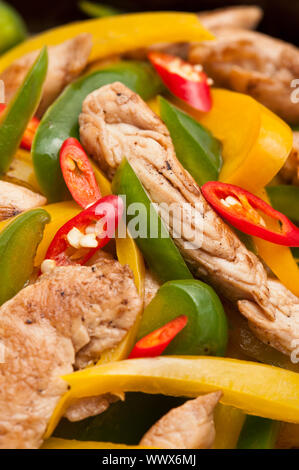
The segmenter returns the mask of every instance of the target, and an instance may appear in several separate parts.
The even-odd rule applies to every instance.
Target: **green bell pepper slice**
[[[228,328],[226,316],[223,307],[219,298],[213,289],[203,282],[196,280],[180,280],[178,281],[171,281],[164,284],[150,303],[145,309],[143,313],[136,340],[137,341],[180,315],[186,315],[188,318],[188,322],[184,329],[174,338],[164,352],[163,355],[198,355],[223,356],[226,350],[228,338]]]
[[[50,220],[49,214],[43,209],[34,209],[20,215],[9,224],[0,234],[0,306],[19,292],[25,285],[28,281],[33,271],[34,265],[34,260],[38,246],[42,239],[45,226]]]
[[[27,30],[25,24],[23,20],[16,10],[5,2],[1,1],[0,4],[0,55],[4,52],[24,40],[27,36]]]
[[[112,190],[114,194],[125,195],[126,199],[127,208],[132,204],[137,203],[141,203],[144,210],[140,211],[138,219],[139,226],[145,228],[146,232],[146,237],[138,236],[135,240],[150,268],[161,282],[179,279],[192,279],[192,275],[189,270],[179,251],[170,236],[167,229],[150,200],[139,179],[126,159],[124,159],[115,175],[112,184]],[[127,213],[128,227],[130,232],[130,221],[134,222],[134,216]],[[151,237],[150,234],[152,228],[157,228],[155,237]]]
[[[279,185],[275,186],[270,186],[266,188],[267,193],[273,207],[277,210],[281,212],[291,219],[295,225],[299,226],[299,187],[291,185]],[[299,247],[295,247],[290,249],[298,264],[299,256]]]
[[[19,146],[26,128],[38,105],[41,97],[43,84],[46,78],[48,63],[48,56],[47,49],[44,47],[40,54],[26,76],[19,90],[1,117],[0,126],[0,173],[5,173],[9,168],[11,162]]]
[[[270,186],[266,188],[267,193],[270,199],[272,206],[277,210],[281,212],[293,221],[294,223],[299,224],[299,187],[294,186],[290,185],[279,185],[275,186]]]
[[[220,170],[222,166],[221,147],[220,142],[205,128],[191,117],[171,104],[165,99],[160,96],[160,108],[161,118],[166,125],[170,133],[175,149],[177,157],[183,166],[193,177],[199,186],[209,181],[213,181],[218,180]]]
[[[80,1],[79,4],[80,9],[86,14],[91,17],[97,18],[101,18],[105,17],[114,16],[122,13],[122,11],[116,8],[106,5],[98,3],[95,3],[87,1]]]
[[[61,172],[59,160],[59,153],[62,143],[69,137],[79,138],[79,127],[78,120],[82,107],[82,103],[88,94],[105,85],[118,81],[123,83],[146,100],[150,99],[160,92],[163,86],[158,76],[150,65],[142,62],[124,61],[100,70],[79,79],[70,85],[66,89],[48,110],[42,119],[34,140],[32,150],[34,167],[40,187],[50,202],[56,202],[70,197]]]
[[[243,426],[238,442],[237,447],[239,449],[273,449],[275,445],[278,435],[280,427],[280,422],[256,416],[250,416],[248,415]]]

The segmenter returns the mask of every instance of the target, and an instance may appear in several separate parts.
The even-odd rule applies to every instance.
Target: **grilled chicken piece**
[[[27,210],[45,205],[47,201],[45,197],[30,190],[24,187],[7,182],[3,181],[0,181],[0,221],[17,215],[22,212]]]
[[[262,9],[257,6],[237,6],[233,7],[222,8],[206,12],[202,12],[197,15],[200,21],[205,27],[213,32],[216,29],[220,27],[233,27],[245,29],[255,29],[263,17],[263,13]]]
[[[280,172],[280,175],[285,182],[299,186],[299,132],[293,132],[293,147],[291,152],[286,162]]]
[[[89,267],[76,266],[58,267],[51,273],[42,275],[36,283],[25,288],[12,299],[4,304],[0,310],[0,334],[1,344],[4,348],[4,363],[0,363],[0,448],[36,448],[41,445],[43,435],[53,411],[61,396],[67,390],[67,385],[60,377],[73,371],[73,365],[77,368],[82,367],[98,359],[102,351],[115,346],[123,339],[126,333],[133,324],[141,308],[141,302],[136,289],[131,271],[114,260],[103,260],[100,264]]]
[[[85,33],[79,35],[56,46],[48,48],[49,57],[48,74],[45,82],[41,101],[37,111],[37,116],[41,117],[47,109],[67,85],[81,74],[87,65],[92,45],[92,35]],[[22,83],[26,75],[36,59],[40,51],[34,51],[18,59],[0,74],[0,80],[4,80],[5,88],[6,102],[10,101]]]
[[[252,328],[260,327],[260,317],[264,319],[267,326],[259,332],[259,337],[288,355],[293,350],[292,339],[299,339],[299,300],[280,284],[269,279],[267,273],[259,259],[245,247],[234,233],[213,210],[203,197],[198,186],[177,160],[169,132],[161,121],[137,95],[119,82],[101,88],[90,94],[83,103],[83,108],[80,118],[80,132],[82,144],[91,156],[96,160],[111,179],[124,155],[125,155],[154,203],[174,204],[183,211],[186,203],[194,209],[194,218],[192,226],[183,227],[183,234],[174,240],[196,277],[203,278],[229,299],[239,303],[243,314],[248,317]],[[174,235],[173,219],[169,220],[161,210],[161,217],[169,226],[170,234]],[[192,244],[186,246],[186,241]]]
[[[201,396],[193,400],[189,400],[179,407],[171,410],[156,423],[151,428],[143,437],[140,442],[141,446],[151,447],[165,449],[207,449],[212,447],[215,437],[215,432],[213,412],[223,392],[216,392]]]
[[[207,41],[190,46],[189,60],[193,63],[201,64],[207,73],[214,81],[217,86],[224,87],[250,95],[262,103],[287,121],[294,124],[299,122],[299,106],[291,101],[292,88],[290,83],[299,76],[299,49],[292,45],[257,32],[233,28],[218,28],[215,32],[217,41]]]
[[[64,416],[71,422],[75,422],[80,421],[86,418],[96,416],[102,413],[108,409],[111,404],[119,400],[118,396],[111,394],[105,394],[105,395],[90,397],[81,398],[70,406],[67,410]]]

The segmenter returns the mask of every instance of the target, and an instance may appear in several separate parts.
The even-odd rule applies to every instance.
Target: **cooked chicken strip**
[[[71,422],[75,422],[80,421],[86,418],[96,416],[102,413],[108,409],[111,404],[119,400],[118,396],[110,394],[106,394],[100,396],[88,397],[82,398],[73,403],[67,410],[64,416]]]
[[[213,412],[223,392],[216,392],[201,396],[193,400],[189,400],[179,407],[171,410],[156,423],[149,430],[143,437],[140,442],[141,446],[151,447],[165,449],[207,449],[212,447],[215,437],[215,432]]]
[[[294,89],[291,86],[291,82],[299,77],[299,49],[292,45],[257,32],[233,28],[218,28],[216,33],[217,41],[207,41],[190,46],[189,60],[193,63],[201,64],[207,73],[214,81],[217,86],[226,87],[236,91],[249,94],[290,123],[299,123],[299,105],[291,101],[291,94]]]
[[[285,182],[299,186],[299,132],[293,132],[293,147],[291,152],[285,164],[281,170],[280,175]]]
[[[206,12],[202,12],[197,15],[202,24],[208,29],[212,31],[216,28],[223,27],[233,27],[245,29],[255,29],[261,20],[263,16],[263,12],[261,8],[257,6],[234,6],[232,7],[222,8]]]
[[[0,221],[19,214],[24,211],[41,206],[45,205],[47,201],[45,197],[30,190],[24,187],[20,186],[4,181],[0,181]]]
[[[250,318],[250,325],[259,324],[261,314],[267,321],[267,329],[258,336],[286,354],[293,350],[292,339],[299,339],[299,300],[280,284],[269,279],[267,273],[259,259],[243,245],[235,234],[216,214],[203,197],[198,186],[177,160],[171,139],[167,129],[161,121],[137,95],[119,82],[103,87],[90,94],[83,103],[83,109],[80,118],[80,133],[82,143],[90,155],[96,160],[111,179],[125,154],[153,202],[158,204],[165,203],[181,207],[183,213],[185,204],[193,208],[196,213],[190,229],[174,240],[183,256],[188,263],[196,277],[204,279],[231,300],[238,301],[251,301],[240,304],[242,313]],[[174,232],[173,220],[168,220],[164,213],[160,212],[164,222],[169,225],[170,234],[178,236]],[[196,241],[199,237],[201,242],[198,246],[186,247],[186,241]],[[251,304],[255,307],[256,314],[252,313]]]
[[[56,46],[49,47],[48,51],[49,55],[49,61],[47,77],[44,85],[42,98],[36,114],[40,117],[68,84],[81,74],[87,64],[92,45],[92,35],[85,33],[79,35]],[[4,80],[5,88],[6,102],[10,101],[22,83],[27,73],[37,57],[40,51],[34,51],[18,59],[0,74],[0,80]]]
[[[0,364],[0,448],[36,448],[40,446],[48,422],[62,394],[66,391],[67,385],[60,377],[73,371],[73,366],[82,367],[98,359],[102,351],[115,346],[121,341],[134,322],[141,307],[141,302],[136,289],[131,271],[114,260],[103,260],[100,264],[90,267],[72,266],[56,268],[52,273],[43,275],[36,283],[25,288],[12,299],[3,305],[0,310],[0,334],[1,344],[4,348],[4,363]]]

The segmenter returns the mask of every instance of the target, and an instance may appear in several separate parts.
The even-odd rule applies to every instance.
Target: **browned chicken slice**
[[[193,400],[189,400],[179,407],[171,410],[149,429],[149,430],[143,437],[140,442],[141,446],[151,447],[165,449],[207,449],[212,447],[215,437],[215,429],[213,412],[223,392],[214,392],[209,394],[201,396]]]
[[[293,147],[291,152],[285,164],[281,170],[280,175],[285,182],[299,186],[299,132],[293,132]]]
[[[198,14],[200,21],[207,29],[213,31],[217,28],[222,27],[233,27],[245,29],[255,29],[261,20],[263,16],[263,12],[261,8],[257,6],[234,6],[232,7],[222,8],[210,11],[202,12]]]
[[[87,64],[92,45],[92,35],[85,33],[79,35],[56,46],[49,47],[48,51],[49,55],[49,61],[47,77],[45,82],[41,101],[36,114],[40,117],[68,84],[81,74]],[[0,74],[0,80],[4,80],[5,90],[6,102],[10,101],[22,83],[27,73],[37,57],[40,51],[34,51],[18,59]]]
[[[45,205],[47,201],[45,197],[28,189],[24,187],[7,182],[3,181],[0,181],[0,221],[19,214],[24,211],[41,206]]]
[[[192,63],[201,64],[207,73],[214,81],[217,86],[225,87],[240,92],[249,94],[287,121],[294,124],[299,122],[299,105],[291,101],[291,94],[294,90],[291,86],[291,82],[299,77],[299,49],[292,45],[257,32],[233,28],[218,28],[215,33],[217,38],[215,41],[210,41],[194,44],[190,47],[189,59]]]
[[[86,418],[99,415],[108,409],[111,404],[119,400],[119,396],[111,394],[106,394],[100,396],[88,397],[82,398],[71,404],[64,415],[69,421],[74,422],[80,421]]]
[[[56,268],[52,273],[43,275],[36,283],[25,288],[12,299],[3,305],[0,310],[0,334],[1,346],[4,350],[4,363],[0,363],[0,448],[36,448],[40,446],[48,422],[62,394],[66,391],[67,385],[60,377],[73,371],[73,367],[83,367],[99,358],[101,352],[119,343],[133,324],[141,308],[141,302],[136,289],[131,271],[114,260],[103,260],[100,264],[90,267],[72,266]]]
[[[89,95],[84,102],[80,122],[80,130],[81,140],[85,148],[111,179],[125,154],[154,203],[174,204],[184,212],[185,204],[194,209],[195,213],[194,218],[182,235],[174,240],[196,277],[203,278],[229,299],[240,303],[242,312],[245,316],[250,317],[250,326],[260,325],[260,315],[264,318],[267,326],[258,336],[283,352],[289,354],[293,348],[293,339],[299,339],[299,300],[280,284],[269,279],[267,273],[259,259],[243,245],[235,234],[216,214],[203,197],[199,187],[177,160],[170,136],[164,124],[137,95],[119,82],[103,87]],[[170,234],[174,235],[173,219],[169,219],[161,212],[164,222],[169,225]],[[191,247],[185,244],[191,241]],[[194,244],[199,238],[199,245]]]

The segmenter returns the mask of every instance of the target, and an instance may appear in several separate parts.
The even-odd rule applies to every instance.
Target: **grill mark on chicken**
[[[213,392],[188,401],[179,407],[172,409],[150,428],[140,441],[140,446],[152,447],[166,449],[207,449],[212,447],[215,437],[215,429],[213,412],[223,392]]]
[[[198,186],[188,172],[184,170],[176,158],[172,142],[167,129],[161,121],[138,96],[119,82],[103,87],[90,94],[84,102],[80,120],[80,134],[82,143],[88,152],[111,178],[125,155],[154,203],[180,204],[187,203],[199,208],[203,231],[203,242],[200,248],[186,249],[184,243],[188,238],[188,233],[174,240],[196,277],[203,278],[228,298],[238,303],[242,314],[247,317],[250,326],[253,330],[260,326],[259,338],[289,355],[292,350],[292,339],[299,339],[299,300],[278,282],[271,280],[259,259],[245,247],[231,229],[216,214],[203,197]],[[199,231],[201,226],[192,220],[194,229]],[[171,219],[169,229],[172,235],[173,228]],[[265,320],[261,329],[260,316]],[[166,160],[172,169],[167,171]],[[111,132],[113,132],[113,145],[111,145]],[[161,218],[167,223],[161,210]],[[136,128],[132,136],[132,126]]]
[[[60,377],[73,371],[73,367],[82,368],[98,359],[102,351],[116,346],[124,337],[133,324],[141,308],[141,302],[134,283],[132,271],[113,260],[103,259],[93,267],[77,266],[57,267],[52,273],[42,275],[36,283],[25,288],[12,299],[4,304],[0,310],[0,340],[5,349],[5,362],[0,365],[0,448],[36,448],[40,446],[48,422],[61,396],[67,389],[67,384]],[[86,416],[86,412],[102,412],[107,396],[94,400],[76,403],[70,412],[75,417]],[[121,302],[125,297],[127,301],[126,306]]]

